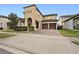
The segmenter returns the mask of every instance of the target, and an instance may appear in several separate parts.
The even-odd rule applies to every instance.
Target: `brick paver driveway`
[[[26,33],[22,34],[24,33],[19,33],[17,36],[5,39],[6,40],[0,41],[0,43],[2,43],[10,46],[24,51],[30,53],[50,53],[48,54],[55,53],[79,53],[79,47],[76,45],[71,43],[68,39],[68,38],[61,36],[57,31],[51,32],[53,31],[42,31],[40,32],[39,32],[35,33],[37,32],[33,33],[35,32],[30,33]],[[49,32],[53,35],[48,34]]]

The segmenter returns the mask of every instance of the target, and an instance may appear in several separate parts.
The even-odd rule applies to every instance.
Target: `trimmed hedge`
[[[17,26],[13,29],[16,31],[27,31],[27,27],[25,26]]]

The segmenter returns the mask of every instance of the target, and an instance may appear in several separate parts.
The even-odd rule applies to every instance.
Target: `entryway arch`
[[[28,26],[32,26],[32,18],[28,18],[27,20]]]

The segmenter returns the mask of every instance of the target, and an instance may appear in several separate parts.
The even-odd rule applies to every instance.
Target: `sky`
[[[79,13],[79,4],[36,4],[36,5],[43,15],[52,14],[58,14],[58,16],[66,15],[77,14]],[[0,15],[8,16],[11,12],[12,12],[18,15],[18,17],[24,17],[23,11],[24,11],[23,7],[31,5],[29,4],[0,4]]]

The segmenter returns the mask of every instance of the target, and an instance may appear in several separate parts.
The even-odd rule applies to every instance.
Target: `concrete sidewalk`
[[[4,44],[0,43],[0,54],[30,54],[28,53],[23,51],[9,46]]]
[[[12,53],[1,48],[0,49],[0,54],[12,54]]]

